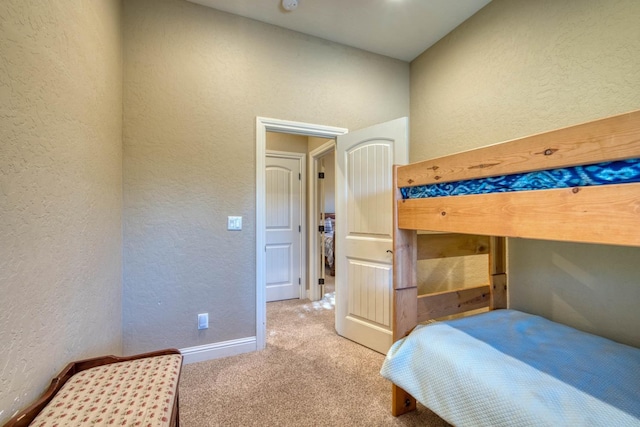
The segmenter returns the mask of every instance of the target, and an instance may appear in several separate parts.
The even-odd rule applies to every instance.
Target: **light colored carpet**
[[[334,328],[334,307],[331,298],[326,297],[320,302],[311,303],[307,300],[290,300],[267,304],[267,348],[261,351],[184,366],[180,384],[180,418],[182,427],[231,426],[448,426],[445,422],[420,404],[415,412],[396,418],[390,415],[391,395],[391,384],[379,376],[379,372],[384,356],[337,335]]]

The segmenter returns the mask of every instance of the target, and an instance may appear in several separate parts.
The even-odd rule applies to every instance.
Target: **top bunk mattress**
[[[560,188],[569,188],[613,184],[640,182],[640,158],[586,165],[498,176],[492,177],[416,186],[412,187],[404,187],[400,188],[403,199],[452,196],[538,190]]]
[[[381,370],[382,375],[412,395],[423,404],[454,425],[521,426],[594,426],[599,425],[640,426],[640,349],[628,346],[552,322],[544,318],[512,310],[496,310],[460,319],[418,326],[409,336],[396,342],[389,351]]]

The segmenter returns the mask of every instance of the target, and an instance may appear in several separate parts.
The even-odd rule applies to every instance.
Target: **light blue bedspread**
[[[624,345],[553,322],[543,318],[512,310],[497,310],[452,321],[439,322],[416,328],[409,336],[395,343],[389,351],[382,367],[381,374],[411,394],[420,402],[455,426],[640,426],[640,349]]]

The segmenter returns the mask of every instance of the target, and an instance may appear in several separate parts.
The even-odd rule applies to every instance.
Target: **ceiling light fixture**
[[[285,10],[290,11],[292,11],[296,9],[298,5],[298,0],[282,0],[282,6]]]

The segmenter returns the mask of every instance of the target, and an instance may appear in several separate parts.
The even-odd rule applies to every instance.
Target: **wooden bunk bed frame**
[[[628,159],[640,158],[640,110],[619,115],[448,156],[394,168],[394,257],[393,340],[397,341],[407,335],[417,324],[428,320],[486,307],[490,310],[507,307],[507,287],[505,237],[511,237],[632,246],[640,246],[640,183],[615,184],[586,187],[402,200],[399,188],[544,170]],[[450,256],[475,254],[489,254],[489,283],[474,287],[418,296],[416,270],[418,260]],[[398,416],[416,408],[416,400],[408,393],[393,384],[392,397],[392,414]],[[450,234],[417,234],[418,229]]]

